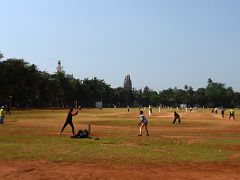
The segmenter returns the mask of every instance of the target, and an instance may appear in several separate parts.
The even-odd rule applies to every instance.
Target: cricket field
[[[91,124],[91,133],[90,138],[78,139],[70,138],[71,134],[71,127],[67,126],[61,136],[60,131],[65,121],[69,109],[59,110],[39,110],[35,109],[21,110],[14,110],[11,115],[6,115],[4,124],[0,126],[0,179],[96,179],[209,179],[213,180],[226,179],[240,179],[239,175],[240,169],[240,111],[235,109],[235,120],[229,118],[229,110],[225,111],[225,118],[222,118],[220,114],[212,114],[211,109],[196,109],[191,112],[185,112],[185,110],[177,110],[181,117],[182,123],[178,123],[172,124],[173,118],[173,113],[177,109],[162,109],[159,113],[157,108],[153,109],[153,113],[150,117],[146,108],[144,113],[149,122],[148,128],[150,136],[145,136],[145,129],[143,129],[143,136],[138,137],[139,129],[139,109],[130,108],[130,113],[124,108],[83,109],[73,118],[76,133],[80,129],[88,129],[88,125]]]

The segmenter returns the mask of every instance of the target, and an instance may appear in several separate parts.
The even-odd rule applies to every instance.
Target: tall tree
[[[205,90],[204,88],[199,88],[195,93],[195,97],[196,97],[195,101],[196,105],[202,106],[200,107],[206,106],[206,101],[207,103],[206,99]]]
[[[225,103],[225,93],[226,89],[225,88],[225,84],[221,83],[211,82],[213,83],[208,83],[208,84],[205,91],[206,92],[206,96],[208,101],[208,106],[214,107],[219,106],[223,106]]]

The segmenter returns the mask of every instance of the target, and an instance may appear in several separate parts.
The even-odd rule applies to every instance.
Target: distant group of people
[[[229,112],[229,119],[233,118],[234,120],[235,118],[235,112],[233,108],[231,108]],[[222,106],[221,109],[220,108],[222,118],[225,118],[225,110]],[[214,108],[213,110],[212,108],[212,114],[215,114],[213,113],[218,114],[218,108]]]

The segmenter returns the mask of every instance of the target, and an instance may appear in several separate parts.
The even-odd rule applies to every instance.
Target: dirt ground
[[[7,179],[5,180],[18,179],[27,180],[34,179],[38,180],[51,179],[116,179],[174,179],[188,179],[186,180],[195,179],[227,180],[234,179],[239,179],[240,166],[237,162],[227,163],[222,162],[220,163],[192,163],[170,164],[162,164],[155,166],[142,165],[136,166],[117,165],[95,164],[86,164],[74,162],[62,162],[40,161],[26,161],[18,160],[12,161],[0,161],[1,172],[0,175],[0,179]]]

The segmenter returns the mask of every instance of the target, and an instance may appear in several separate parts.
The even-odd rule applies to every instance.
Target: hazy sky
[[[0,0],[0,50],[6,58],[23,58],[31,64],[36,64],[40,71],[47,70],[50,74],[56,71],[57,60],[61,60],[64,70],[68,73],[79,79],[96,77],[104,80],[113,87],[122,86],[125,75],[130,74],[134,88],[139,89],[147,85],[156,91],[172,87],[183,88],[185,84],[190,85],[195,89],[206,86],[208,77],[214,81],[222,82],[240,92],[239,74],[240,64],[240,0],[234,0],[37,0]]]

